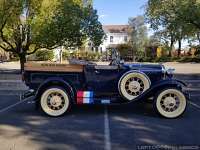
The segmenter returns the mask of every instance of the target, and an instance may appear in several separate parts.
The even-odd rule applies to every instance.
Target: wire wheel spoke
[[[173,93],[168,93],[164,95],[161,99],[160,104],[164,111],[169,112],[173,112],[178,109],[180,102],[177,95]]]
[[[57,92],[54,92],[50,94],[49,95],[47,98],[47,106],[51,109],[56,111],[62,109],[63,108],[65,104],[65,100],[62,94]]]
[[[132,72],[128,73],[123,76],[122,77],[119,81],[118,84],[119,82],[118,86],[119,84],[119,90],[121,95],[128,100],[133,100],[146,90],[149,89],[150,85],[150,81],[148,77],[144,74],[136,71],[137,72]]]
[[[143,82],[140,78],[136,77],[132,77],[128,79],[125,83],[125,89],[128,94],[133,96],[137,96],[141,94],[144,90],[145,86],[144,88],[144,84]]]

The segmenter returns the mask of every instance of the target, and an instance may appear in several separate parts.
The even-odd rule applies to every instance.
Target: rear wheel
[[[68,95],[65,90],[59,87],[51,87],[44,91],[41,97],[40,104],[43,111],[45,113],[50,116],[56,117],[59,116],[63,115],[69,109],[70,103],[70,99]]]
[[[172,89],[166,89],[158,93],[155,99],[154,105],[158,113],[162,116],[168,118],[176,118],[183,114],[185,111],[187,103],[185,95],[180,91],[181,90],[170,88]]]

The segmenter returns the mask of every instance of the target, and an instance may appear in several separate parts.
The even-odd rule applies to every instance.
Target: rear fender
[[[52,86],[59,86],[63,88],[68,92],[70,97],[72,101],[73,104],[75,101],[75,95],[74,93],[75,89],[67,82],[60,78],[50,78],[48,79],[41,84],[36,92],[35,97],[36,100],[39,100],[43,92],[48,88]]]

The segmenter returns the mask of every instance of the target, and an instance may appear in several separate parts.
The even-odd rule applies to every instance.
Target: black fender
[[[63,80],[62,78],[58,78],[52,77],[53,78],[49,78],[42,83],[37,90],[35,94],[35,100],[37,101],[39,100],[41,96],[44,91],[45,90],[49,87],[54,86],[59,86],[65,89],[66,91],[67,92],[68,92],[70,97],[72,101],[73,104],[75,101],[75,90],[72,85],[68,82]]]
[[[152,90],[156,91],[161,88],[166,88],[170,87],[177,88],[181,90],[182,90],[183,87],[187,87],[187,84],[180,80],[174,79],[167,79],[159,81],[152,86],[149,90]]]
[[[161,80],[156,83],[153,85],[147,90],[136,98],[131,101],[132,102],[139,100],[143,100],[149,97],[153,96],[159,91],[162,89],[169,88],[176,88],[182,91],[183,87],[187,87],[187,84],[182,81],[174,79],[164,79],[166,80]],[[188,97],[188,93],[184,92],[183,92],[186,96],[187,97]]]

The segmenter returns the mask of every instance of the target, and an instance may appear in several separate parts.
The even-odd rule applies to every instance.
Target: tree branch
[[[190,19],[188,21],[195,26],[200,30],[200,25],[197,23]]]
[[[12,49],[8,49],[6,48],[1,45],[0,44],[0,49],[1,47],[4,51],[9,52],[18,53],[16,51]]]
[[[14,49],[14,48],[11,43],[9,43],[6,39],[3,34],[3,33],[2,29],[0,32],[2,41],[4,42],[12,48],[10,49]]]
[[[25,54],[29,55],[33,54],[38,50],[42,48],[37,47],[39,48],[35,48],[34,51],[27,53]]]
[[[6,51],[7,49],[4,47],[0,45],[0,49],[1,48]]]
[[[0,32],[0,36],[3,42],[4,42],[12,48],[10,49],[14,49],[14,48],[11,43],[9,43],[6,39],[3,34],[3,28],[5,27],[7,20],[6,18],[5,20],[1,27]]]
[[[33,51],[28,53],[28,52],[25,54],[29,55],[34,54],[37,50],[45,48],[51,50],[55,49],[56,48],[61,47],[59,46],[54,46],[50,47],[42,46],[40,47],[36,47]]]

